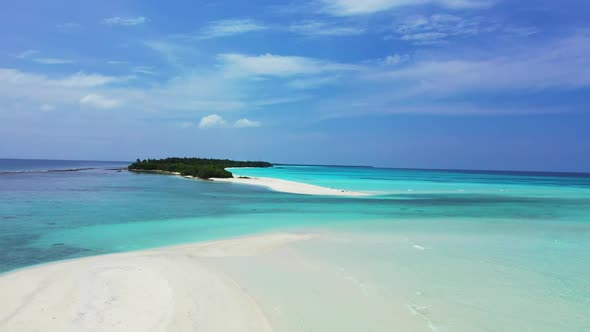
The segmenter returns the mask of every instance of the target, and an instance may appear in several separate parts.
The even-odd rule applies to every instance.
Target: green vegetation
[[[164,159],[150,159],[144,160],[136,159],[138,160],[127,167],[131,171],[139,171],[162,172],[180,173],[181,175],[198,177],[202,179],[217,178],[231,178],[234,174],[224,169],[230,167],[272,167],[271,163],[258,161],[236,161],[224,159],[183,158],[168,158]]]

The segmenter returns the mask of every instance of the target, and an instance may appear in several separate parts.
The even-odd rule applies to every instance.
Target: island
[[[128,171],[143,172],[149,172],[189,176],[202,179],[221,178],[232,178],[233,174],[225,169],[232,167],[260,167],[265,168],[274,166],[270,163],[261,161],[237,161],[225,159],[189,158],[183,158],[147,159],[142,160],[138,159],[128,167]]]

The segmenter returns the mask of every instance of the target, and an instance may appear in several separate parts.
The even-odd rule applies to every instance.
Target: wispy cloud
[[[306,57],[266,54],[254,56],[241,54],[221,54],[218,57],[224,65],[225,72],[231,75],[255,75],[285,77],[299,75],[308,75],[331,71],[339,71],[355,69],[355,66],[335,63]]]
[[[39,51],[38,50],[34,50],[30,49],[17,54],[15,57],[21,59],[29,58],[30,57],[34,55],[39,53]]]
[[[81,72],[63,76],[57,74],[45,75],[10,69],[0,69],[0,98],[12,101],[29,100],[31,109],[38,110],[40,105],[47,104],[63,110],[65,104],[88,110],[92,108],[117,108],[165,114],[209,114],[218,116],[205,119],[201,127],[220,126],[219,116],[225,127],[254,126],[256,117],[250,113],[262,109],[280,108],[276,105],[300,103],[310,110],[328,109],[334,112],[391,112],[405,110],[427,111],[430,106],[441,113],[452,114],[452,102],[443,109],[435,105],[446,99],[465,99],[474,94],[494,94],[508,91],[510,95],[534,93],[550,89],[561,91],[590,87],[590,32],[581,31],[571,36],[540,45],[532,44],[515,46],[492,53],[472,53],[465,49],[448,49],[443,52],[384,55],[380,58],[355,64],[340,63],[312,57],[270,54],[251,55],[238,53],[220,54],[203,68],[177,72],[174,76],[165,77],[165,73],[158,68],[162,81],[134,85],[129,77],[85,73]],[[496,105],[480,106],[481,111],[498,113]],[[236,124],[247,110],[249,123]],[[153,69],[129,66],[128,70],[149,71]],[[464,106],[456,108],[457,112],[477,108]],[[240,117],[225,115],[232,112]],[[528,43],[539,43],[536,39]]]
[[[69,64],[74,62],[68,59],[59,58],[43,57],[32,57],[42,52],[37,50],[31,49],[22,52],[15,55],[16,58],[21,59],[28,59],[40,64],[54,65],[65,64]]]
[[[468,59],[426,60],[393,70],[376,74],[377,76],[398,83],[402,83],[410,92],[433,96],[442,94],[457,93],[463,93],[473,91],[493,91],[523,89],[530,89],[534,90],[554,88],[563,89],[586,87],[590,87],[590,34],[584,32],[548,44],[530,49],[520,50],[505,55],[476,59]]]
[[[310,20],[292,24],[289,28],[289,30],[295,33],[301,34],[309,36],[349,36],[360,35],[365,32],[365,28],[356,26],[345,25],[341,25],[314,20]]]
[[[97,94],[88,94],[80,99],[80,104],[86,106],[102,109],[110,109],[118,107],[121,105],[121,102],[115,99],[108,98],[104,96]]]
[[[0,101],[7,102],[13,100],[17,100],[24,105],[29,105],[23,107],[30,110],[37,109],[46,112],[51,110],[51,108],[68,109],[76,108],[82,105],[97,108],[115,107],[114,98],[107,98],[103,96],[125,94],[123,89],[118,86],[111,85],[111,83],[128,81],[128,77],[117,77],[98,74],[88,74],[80,72],[69,75],[55,77],[12,69],[0,68]],[[91,95],[99,95],[105,98],[95,97]]]
[[[147,75],[155,75],[154,67],[150,66],[136,66],[131,70],[135,73]]]
[[[375,13],[401,7],[405,7],[421,5],[435,5],[450,8],[478,8],[490,6],[493,2],[486,0],[365,0],[361,1],[357,0],[321,0],[323,4],[323,11],[336,16],[342,16],[363,15]]]
[[[536,28],[529,26],[523,27],[508,25],[495,20],[478,16],[474,17],[466,16],[460,16],[441,13],[427,16],[420,15],[407,17],[393,23],[390,29],[391,33],[385,36],[385,40],[397,39],[411,42],[416,45],[429,45],[446,43],[453,39],[473,37],[485,35],[494,36],[493,33],[520,37],[527,37],[539,32]]]
[[[369,59],[362,62],[370,67],[387,67],[399,66],[406,63],[411,60],[411,55],[407,54],[397,54],[392,54],[381,58]],[[380,68],[378,69],[384,69]]]
[[[198,38],[207,39],[213,38],[226,37],[250,32],[264,30],[268,28],[262,24],[250,19],[229,19],[227,20],[222,20],[210,22],[210,24],[202,29],[198,34]]]
[[[165,114],[188,113],[254,111],[280,104],[299,102],[302,96],[296,95],[285,98],[280,90],[262,88],[266,81],[252,81],[248,75],[228,76],[223,65],[209,69],[184,71],[173,77],[162,80],[149,85],[135,85],[132,81],[133,77],[125,76],[112,76],[80,72],[68,75],[47,75],[11,69],[0,69],[0,100],[12,104],[27,102],[27,109],[39,109],[39,104],[49,104],[64,110],[72,110],[82,106],[86,109],[96,108],[101,109],[120,107],[132,113],[142,111]],[[144,71],[152,68],[134,68]],[[265,91],[260,95],[258,91]]]
[[[412,58],[394,65],[384,65],[383,59],[368,62],[366,70],[361,72],[361,76],[346,94],[335,97],[325,97],[315,105],[316,111],[329,117],[352,116],[365,116],[369,114],[414,113],[456,115],[479,115],[540,114],[571,111],[579,108],[575,101],[560,100],[558,104],[530,97],[543,93],[580,92],[590,88],[590,32],[582,31],[568,37],[557,39],[541,45],[522,45],[493,54],[472,53],[460,50],[444,54],[433,54],[421,59]],[[473,98],[474,94],[478,96],[495,96],[492,98]],[[495,99],[499,94],[504,96],[501,100]]]
[[[113,83],[128,81],[130,77],[123,77],[109,76],[98,74],[87,74],[83,72],[79,72],[61,79],[53,80],[48,81],[65,87],[92,87],[101,86]]]
[[[393,34],[386,36],[386,39],[398,39],[412,42],[415,44],[434,44],[442,42],[453,37],[463,37],[479,35],[480,34],[493,32],[498,30],[502,27],[495,22],[485,21],[481,18],[467,18],[446,14],[436,14],[428,16],[415,16],[404,19],[402,22],[394,24],[392,28]]]
[[[186,42],[180,43],[176,41],[166,40],[149,40],[145,42],[144,41],[144,45],[164,58],[170,65],[181,68],[185,66],[185,61],[187,58],[191,58],[200,53],[195,49],[188,46]]]
[[[116,25],[123,26],[134,26],[143,24],[147,22],[148,21],[146,17],[141,16],[133,17],[122,17],[116,16],[114,17],[107,18],[103,20],[102,19],[102,23],[107,25],[116,26]]]
[[[69,64],[73,63],[73,61],[68,59],[54,58],[36,58],[32,60],[40,64],[52,65]]]
[[[106,85],[112,83],[125,81],[129,78],[123,77],[108,76],[99,74],[87,74],[83,72],[80,72],[60,78],[50,78],[45,75],[25,72],[16,69],[0,68],[0,83],[18,85],[57,86],[70,88],[93,87]]]

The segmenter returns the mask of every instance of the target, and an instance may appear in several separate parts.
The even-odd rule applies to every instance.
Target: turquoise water
[[[531,315],[519,329],[496,329],[501,330],[559,331],[590,331],[590,207],[590,176],[582,174],[561,174],[400,170],[367,168],[308,166],[279,166],[268,169],[232,169],[236,175],[275,177],[342,189],[375,192],[376,196],[351,198],[295,195],[270,191],[261,187],[185,179],[181,177],[131,173],[114,169],[126,163],[85,163],[83,168],[67,162],[35,167],[21,164],[24,173],[0,160],[0,251],[0,272],[62,259],[221,238],[274,230],[310,230],[342,232],[376,240],[386,235],[395,240],[358,242],[321,246],[313,255],[329,257],[332,262],[356,256],[363,271],[373,271],[368,276],[384,284],[401,276],[420,284],[407,284],[429,294],[433,303],[444,298],[457,313],[474,315],[493,322],[496,316],[509,317],[520,310]],[[461,324],[445,322],[458,328],[448,330],[469,331],[469,326],[459,328]],[[91,168],[78,171],[59,172],[42,170]],[[547,318],[532,321],[536,309]],[[502,298],[509,298],[514,304],[497,304]],[[400,244],[408,245],[409,253],[403,254]],[[478,330],[497,330],[483,325]]]
[[[436,171],[339,167],[280,166],[270,169],[233,169],[234,174],[244,176],[276,177],[343,189],[375,192],[381,195],[334,203],[333,213],[356,214],[352,221],[325,226],[329,231],[338,230],[336,234],[300,247],[299,254],[324,272],[297,278],[297,268],[278,276],[276,284],[293,284],[291,297],[282,291],[268,292],[273,304],[280,303],[283,310],[298,312],[298,317],[325,331],[389,331],[394,327],[404,331],[590,331],[590,176],[582,174]],[[246,285],[263,294],[270,281],[259,282],[256,273]],[[348,287],[337,287],[340,279],[359,287],[359,297],[347,293]],[[319,275],[339,275],[343,278],[319,280]],[[305,294],[306,301],[294,304],[298,294]],[[321,290],[308,291],[309,284],[322,285]],[[424,324],[414,326],[416,316]],[[356,319],[341,319],[343,313]],[[265,263],[254,268],[264,271]],[[326,306],[338,309],[325,311]],[[296,320],[286,325],[297,325]]]
[[[5,172],[0,175],[0,271],[59,259],[174,244],[282,228],[330,225],[337,227],[352,227],[373,220],[393,228],[413,220],[472,220],[468,225],[485,231],[489,228],[528,228],[536,234],[545,231],[555,239],[572,235],[587,235],[590,225],[590,176],[555,176],[402,170],[343,167],[302,166],[279,166],[268,169],[233,169],[236,175],[275,177],[343,189],[377,192],[381,195],[365,198],[340,198],[297,195],[274,192],[259,187],[184,179],[179,177],[119,172],[108,168],[122,167],[125,163],[60,162],[20,161],[22,169],[69,169],[85,166],[93,169],[71,172],[31,172],[21,173]]]

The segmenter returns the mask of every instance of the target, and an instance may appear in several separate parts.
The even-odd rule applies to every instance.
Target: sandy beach
[[[370,196],[370,193],[344,190],[319,186],[310,184],[273,178],[254,177],[244,178],[237,177],[239,178],[214,178],[213,181],[218,182],[253,185],[262,186],[270,189],[276,191],[296,194],[313,195],[336,196],[348,196],[353,197],[366,196]]]
[[[394,326],[406,331],[426,332],[433,331],[428,320],[414,312],[407,302],[415,288],[397,279],[392,285],[400,284],[394,297],[382,297],[379,283],[368,281],[363,260],[339,262],[341,255],[330,255],[334,247],[347,248],[354,243],[373,243],[376,238],[364,239],[351,234],[320,231],[316,233],[273,233],[124,253],[103,255],[62,261],[31,267],[0,275],[0,332],[67,331],[120,332],[168,331],[172,332],[195,331],[211,332],[328,331],[352,332],[361,331],[390,331]],[[415,252],[402,240],[401,246]]]
[[[391,232],[339,231],[316,229],[302,233],[270,233],[216,241],[61,261],[27,268],[0,275],[0,332],[71,331],[181,332],[185,331],[226,332],[299,332],[303,331],[374,332],[407,331],[418,332],[506,330],[525,331],[535,319],[548,328],[539,331],[565,331],[572,320],[584,318],[587,307],[580,303],[542,301],[543,294],[529,291],[530,298],[523,298],[517,290],[523,284],[546,284],[545,275],[522,269],[522,265],[509,266],[481,260],[479,255],[457,250],[457,234],[423,232],[411,227],[410,231]],[[500,310],[506,306],[507,301],[523,308],[516,319]],[[460,237],[466,244],[473,245],[473,239]]]
[[[205,258],[257,255],[289,243],[309,239],[310,235],[286,234],[281,233],[160,249],[98,256],[52,263],[20,270],[0,276],[0,288],[2,292],[0,299],[0,331],[215,331],[271,331],[270,324],[256,302],[234,281],[205,262]]]

